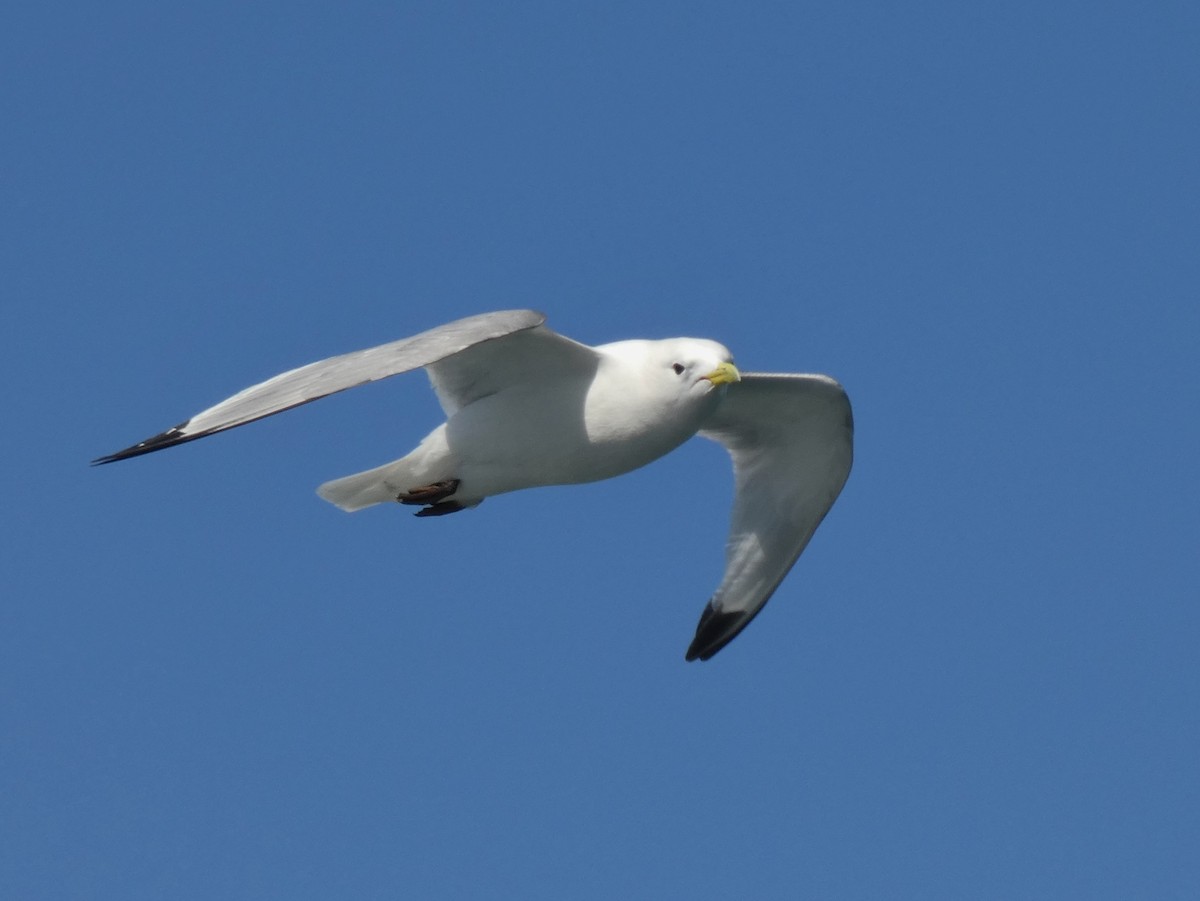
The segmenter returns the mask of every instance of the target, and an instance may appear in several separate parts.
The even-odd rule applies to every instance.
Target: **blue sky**
[[[1200,14],[1194,4],[405,3],[168,5],[119,3],[9,9],[0,37],[3,408],[3,600],[0,604],[0,896],[25,899],[588,898],[1185,898],[1200,894],[1200,568],[1197,484],[1200,308]],[[506,495],[463,515],[418,521],[399,508],[344,515],[314,496],[317,483],[402,455],[440,418],[423,376],[401,377],[166,453],[93,470],[87,461],[143,438],[268,375],[482,311],[528,306],[544,310],[557,330],[586,342],[687,335],[723,341],[744,369],[829,372],[849,388],[857,421],[856,465],[840,501],[763,615],[712,662],[684,664],[683,653],[719,572],[732,483],[723,451],[701,440],[619,481]]]

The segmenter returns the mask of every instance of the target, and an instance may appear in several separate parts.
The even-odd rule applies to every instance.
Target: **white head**
[[[676,338],[655,341],[645,340],[622,341],[595,348],[619,364],[625,375],[627,397],[638,396],[650,402],[669,403],[687,407],[697,404],[708,407],[725,394],[725,386],[741,379],[729,350],[717,342],[704,339]]]

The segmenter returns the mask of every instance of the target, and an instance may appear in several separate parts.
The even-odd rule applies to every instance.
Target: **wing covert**
[[[599,357],[593,348],[556,333],[542,324],[492,341],[477,344],[425,366],[432,386],[447,416],[478,399],[526,382],[591,377],[597,369]]]

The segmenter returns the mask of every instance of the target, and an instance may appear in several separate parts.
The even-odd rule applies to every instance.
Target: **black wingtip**
[[[161,433],[115,453],[97,458],[90,462],[93,466],[106,464],[142,455],[170,447],[202,437],[205,433],[186,434],[182,431],[187,426],[188,420]]]
[[[715,611],[710,601],[705,607],[698,624],[696,634],[685,655],[685,660],[689,662],[699,659],[703,661],[708,660],[728,644],[748,623],[749,619],[739,612],[731,613]]]

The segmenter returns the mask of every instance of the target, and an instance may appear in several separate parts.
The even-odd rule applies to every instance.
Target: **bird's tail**
[[[405,484],[403,460],[324,483],[316,490],[319,496],[350,513],[380,503],[396,501],[399,490],[392,486],[396,484]]]

